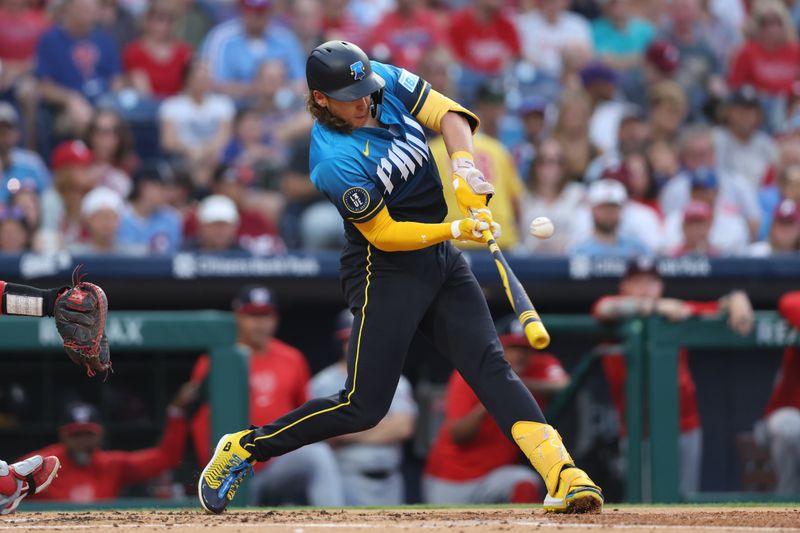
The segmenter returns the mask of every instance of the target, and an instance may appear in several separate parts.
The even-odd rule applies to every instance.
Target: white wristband
[[[458,239],[461,235],[460,224],[460,220],[456,220],[451,223],[451,233],[454,239]]]

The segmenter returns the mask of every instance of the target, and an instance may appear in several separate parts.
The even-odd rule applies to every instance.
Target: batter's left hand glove
[[[492,184],[486,181],[480,170],[476,168],[471,155],[466,152],[457,152],[452,159],[454,193],[460,210],[467,216],[472,216],[472,212],[486,207],[490,199],[495,192]]]
[[[54,314],[57,329],[62,338],[67,355],[73,362],[86,369],[88,376],[92,377],[98,372],[111,370],[110,353],[105,331],[108,304],[104,291],[98,286],[92,283],[77,281],[72,287],[61,293],[55,303]]]
[[[493,220],[493,216],[491,212],[488,208],[484,207],[484,208],[473,210],[471,214],[473,219],[481,221],[487,223],[489,227],[490,231],[495,239],[499,238],[501,235],[501,227],[498,223]]]

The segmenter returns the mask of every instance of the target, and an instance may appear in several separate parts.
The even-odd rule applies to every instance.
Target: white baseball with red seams
[[[530,234],[540,239],[546,239],[551,237],[554,232],[554,226],[551,220],[546,217],[537,217],[530,223],[529,230]]]

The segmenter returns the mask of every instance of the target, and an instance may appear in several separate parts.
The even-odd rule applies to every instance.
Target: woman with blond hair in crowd
[[[522,225],[519,232],[523,238],[522,247],[527,251],[534,251],[540,253],[561,254],[565,253],[567,246],[572,242],[575,216],[585,197],[585,188],[583,184],[570,180],[566,172],[563,146],[556,139],[545,139],[540,145],[527,179],[527,186],[521,201]],[[533,218],[545,216],[551,219],[557,230],[551,238],[544,240],[538,239],[530,235],[527,225]]]
[[[747,39],[733,57],[728,77],[728,83],[733,89],[750,84],[759,94],[767,105],[768,122],[773,129],[781,125],[785,112],[783,99],[792,94],[793,88],[800,75],[800,48],[797,41],[797,34],[786,6],[779,0],[756,0],[752,3],[750,16],[745,29]]]
[[[558,115],[552,136],[560,145],[570,147],[563,154],[565,171],[568,179],[575,181],[581,181],[589,164],[599,153],[589,138],[589,123],[592,112],[592,106],[589,94],[582,90],[568,90],[563,92],[558,102]]]

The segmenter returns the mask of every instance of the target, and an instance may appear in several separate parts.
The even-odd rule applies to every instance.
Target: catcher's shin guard
[[[574,513],[593,513],[602,511],[603,499],[601,490],[584,471],[575,466],[557,431],[551,425],[529,421],[517,421],[511,429],[515,441],[544,480],[547,488],[547,494],[544,501],[544,511],[549,512]]]
[[[198,497],[203,508],[210,513],[218,514],[223,512],[230,501],[232,501],[240,484],[245,477],[253,474],[253,460],[251,454],[245,450],[241,444],[241,439],[253,430],[248,429],[236,433],[223,435],[219,441],[211,459],[202,472],[198,484]]]

